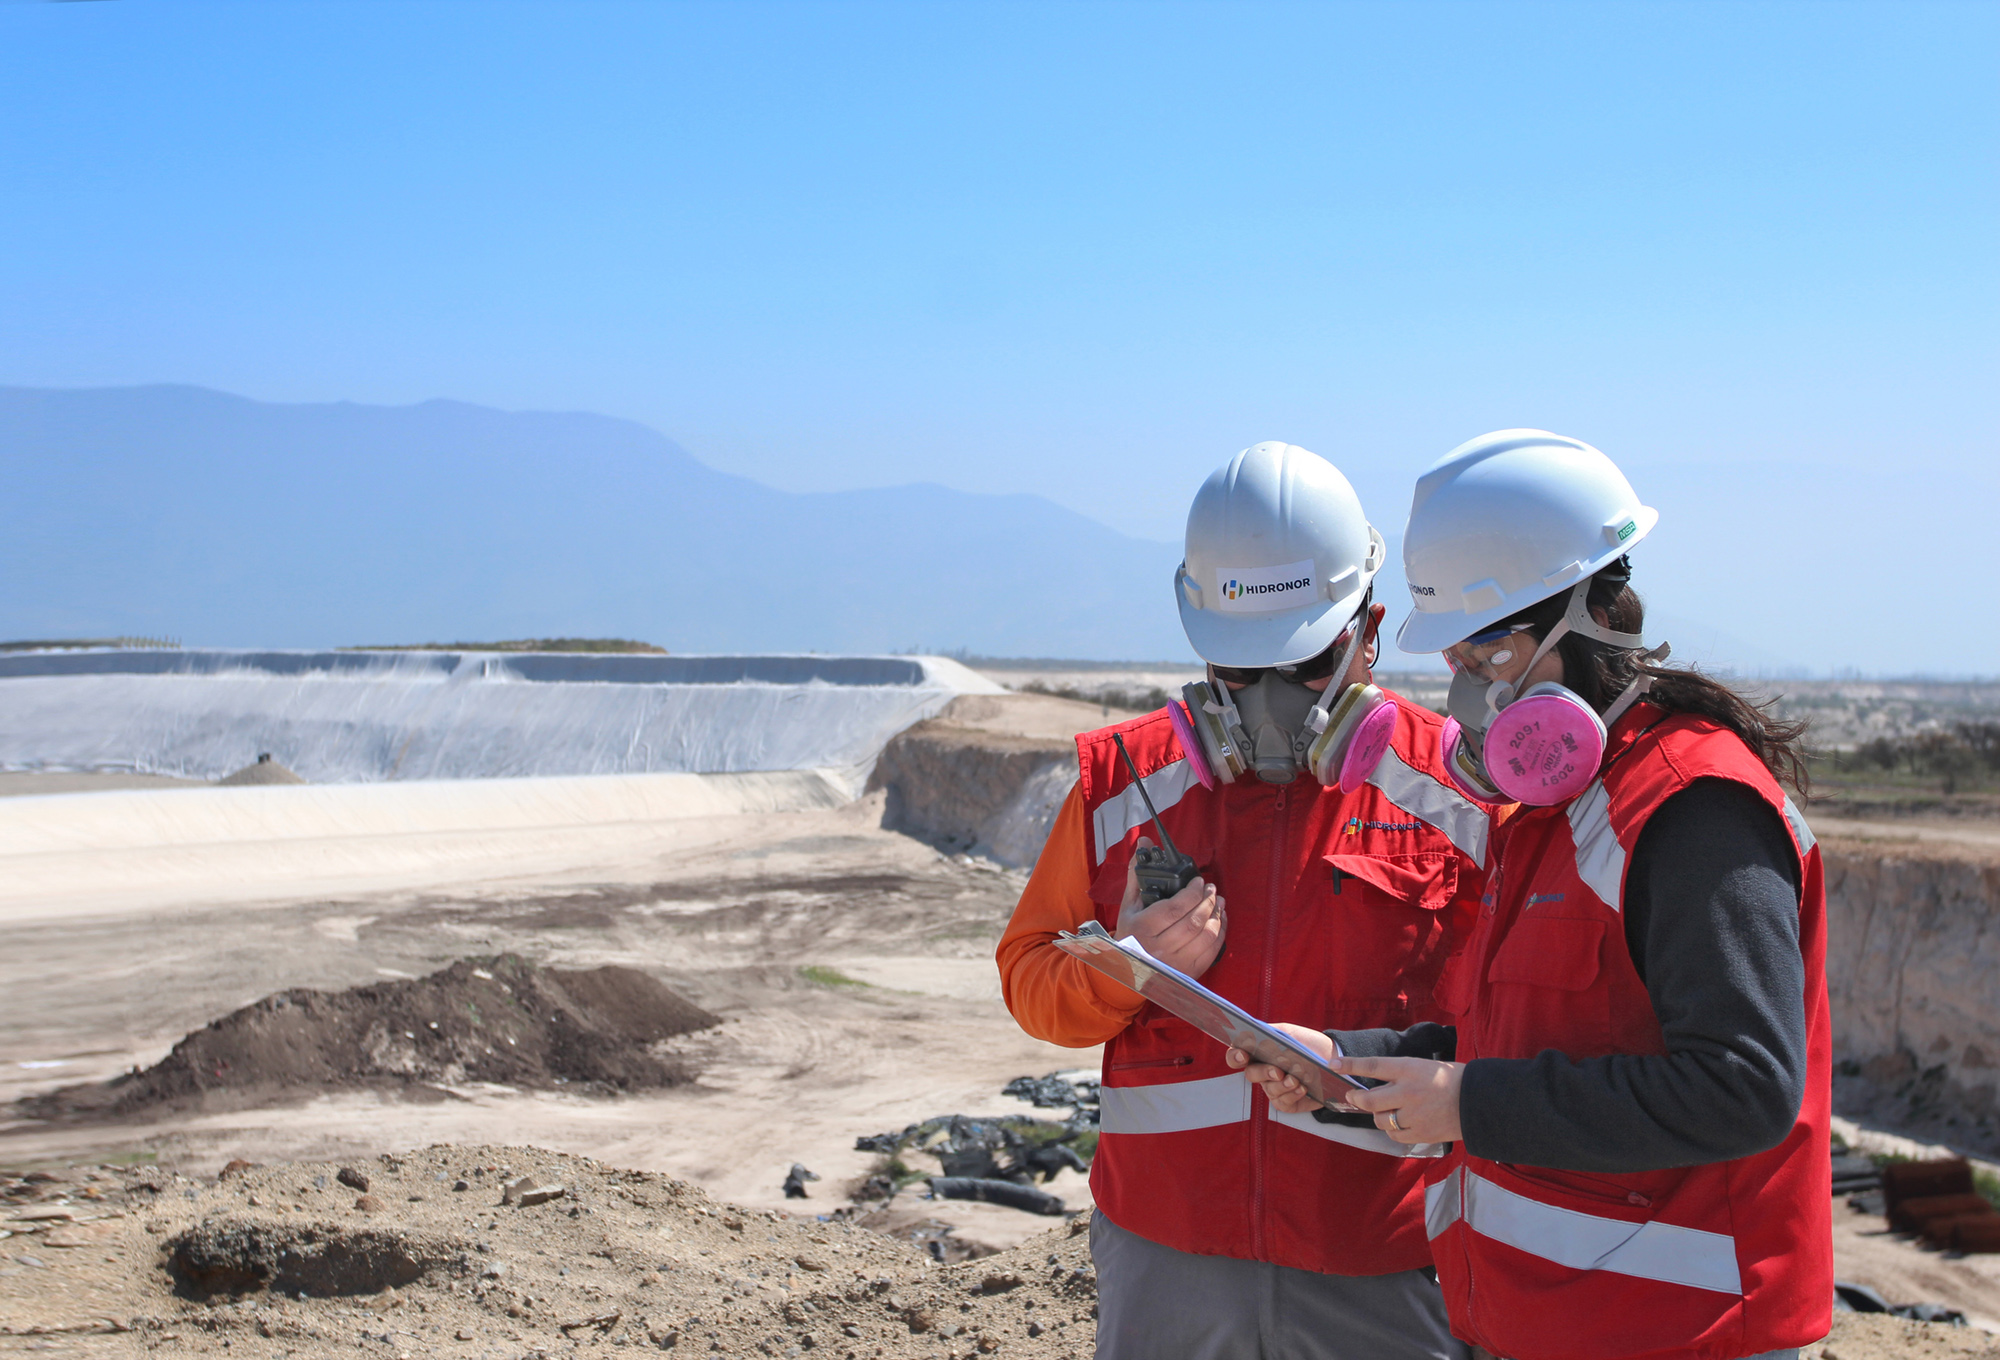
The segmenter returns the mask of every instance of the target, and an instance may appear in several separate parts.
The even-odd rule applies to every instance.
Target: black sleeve
[[[1798,867],[1794,846],[1780,816],[1754,792],[1731,781],[1703,778],[1664,802],[1642,829],[1627,874],[1624,909],[1627,944],[1662,1026],[1667,1052],[1664,1056],[1615,1055],[1575,1061],[1551,1049],[1525,1060],[1473,1060],[1464,1071],[1460,1117],[1467,1150],[1491,1161],[1616,1174],[1746,1157],[1775,1145],[1790,1133],[1803,1098],[1806,1070],[1803,963],[1798,942]]]
[[[1358,1057],[1415,1057],[1443,1061],[1452,1060],[1456,1047],[1456,1028],[1431,1022],[1425,1022],[1401,1031],[1385,1028],[1353,1031],[1341,1030],[1326,1031],[1343,1055]],[[1311,1112],[1315,1121],[1361,1127],[1374,1127],[1373,1116],[1360,1113],[1341,1113],[1320,1106]]]

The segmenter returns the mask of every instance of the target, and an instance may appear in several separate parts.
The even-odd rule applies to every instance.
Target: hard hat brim
[[[1318,601],[1311,606],[1266,614],[1229,614],[1192,607],[1183,591],[1176,590],[1182,626],[1196,654],[1213,665],[1246,668],[1292,665],[1311,658],[1326,650],[1352,620],[1366,595],[1368,580],[1364,580],[1359,588],[1336,602]]]
[[[1413,611],[1399,627],[1396,637],[1398,649],[1411,654],[1436,653],[1497,623],[1515,613],[1572,588],[1576,582],[1596,573],[1630,550],[1658,523],[1658,511],[1642,506],[1634,517],[1639,528],[1623,543],[1582,564],[1582,570],[1552,586],[1544,583],[1513,593],[1498,605],[1472,614],[1461,610]]]

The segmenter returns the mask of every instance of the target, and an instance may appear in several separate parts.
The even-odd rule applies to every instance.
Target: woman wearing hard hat
[[[1828,1163],[1830,1059],[1823,877],[1813,835],[1779,783],[1803,784],[1798,725],[1780,722],[1709,676],[1661,666],[1666,648],[1646,652],[1626,553],[1658,520],[1608,458],[1587,444],[1538,430],[1490,433],[1455,450],[1419,479],[1404,543],[1405,566],[1416,607],[1398,636],[1405,651],[1443,651],[1454,673],[1443,753],[1455,780],[1485,802],[1519,804],[1494,834],[1493,863],[1476,930],[1440,986],[1455,1023],[1397,1031],[1293,1031],[1349,1073],[1379,1084],[1349,1099],[1399,1142],[1450,1145],[1428,1173],[1426,1226],[1456,1335],[1510,1360],[1787,1357],[1829,1331],[1832,1288]],[[1311,1106],[1295,1080],[1263,1065],[1250,1070],[1280,1110]]]

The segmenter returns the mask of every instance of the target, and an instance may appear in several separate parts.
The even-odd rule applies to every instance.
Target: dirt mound
[[[330,1297],[380,1293],[385,1289],[406,1287],[436,1271],[452,1269],[469,1276],[471,1244],[402,1230],[220,1220],[202,1222],[168,1242],[167,1270],[182,1297],[200,1299],[269,1289],[291,1296]]]
[[[302,785],[308,782],[289,768],[275,761],[269,753],[260,753],[255,762],[216,781],[220,786],[255,786]]]
[[[464,960],[426,978],[367,985],[336,993],[299,989],[268,996],[185,1037],[160,1064],[107,1083],[67,1087],[20,1103],[20,1114],[42,1120],[126,1119],[197,1107],[237,1107],[294,1093],[360,1087],[413,1088],[488,1083],[535,1089],[582,1086],[607,1093],[675,1085],[692,1075],[679,1061],[653,1051],[659,1041],[721,1023],[644,973],[614,965],[583,971],[545,970],[512,953]]]

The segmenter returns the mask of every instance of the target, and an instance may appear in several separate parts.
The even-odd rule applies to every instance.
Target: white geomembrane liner
[[[214,779],[250,764],[264,751],[314,784],[566,775],[820,770],[856,796],[889,738],[940,711],[959,694],[1005,692],[959,663],[936,657],[779,655],[692,656],[423,652],[259,652],[138,650],[0,655],[0,770],[135,771]]]

